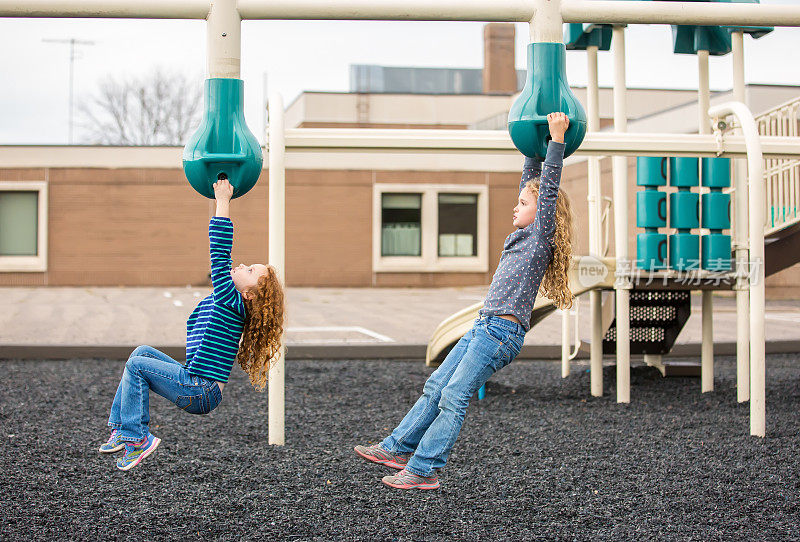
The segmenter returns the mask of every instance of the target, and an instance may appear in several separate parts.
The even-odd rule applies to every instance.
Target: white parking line
[[[290,327],[285,331],[298,333],[311,332],[356,332],[373,338],[381,342],[396,342],[391,338],[360,326],[320,326],[318,327]],[[305,341],[296,341],[299,342],[318,342],[322,343],[337,342],[368,342],[370,341],[346,339],[321,339],[323,340]]]
[[[778,320],[790,322],[800,322],[800,312],[765,312],[765,318],[768,319]]]

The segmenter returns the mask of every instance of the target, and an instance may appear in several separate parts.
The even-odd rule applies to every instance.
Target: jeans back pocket
[[[205,414],[206,413],[204,406],[203,393],[196,395],[182,395],[177,397],[175,401],[176,406],[180,409],[193,414]]]

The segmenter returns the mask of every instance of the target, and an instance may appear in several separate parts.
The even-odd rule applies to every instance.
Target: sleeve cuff
[[[545,161],[549,164],[554,165],[562,165],[565,149],[565,143],[556,142],[551,140],[548,144],[547,153]]]
[[[524,169],[529,169],[534,168],[538,161],[535,159],[531,157],[527,156],[525,156]]]

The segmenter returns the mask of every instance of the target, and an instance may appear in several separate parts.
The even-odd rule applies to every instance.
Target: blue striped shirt
[[[533,223],[525,228],[517,229],[506,238],[499,263],[480,313],[481,316],[496,315],[512,315],[516,317],[527,333],[530,328],[530,319],[535,299],[546,270],[552,259],[556,208],[565,144],[549,141],[547,153],[542,169],[539,162],[530,159],[526,160],[520,184],[520,193],[528,181],[540,175],[540,183],[536,215]]]
[[[211,272],[213,292],[199,303],[187,320],[186,369],[191,374],[225,383],[227,382],[237,354],[244,324],[245,309],[242,297],[233,284],[231,273],[232,266],[231,253],[233,238],[233,224],[229,218],[213,217],[209,225]]]

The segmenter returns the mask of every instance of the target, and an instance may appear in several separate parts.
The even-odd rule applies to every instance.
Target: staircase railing
[[[765,228],[765,235],[769,235],[796,223],[800,222],[800,159],[765,159],[764,178],[766,191]],[[755,117],[759,135],[797,137],[800,133],[800,96]]]

